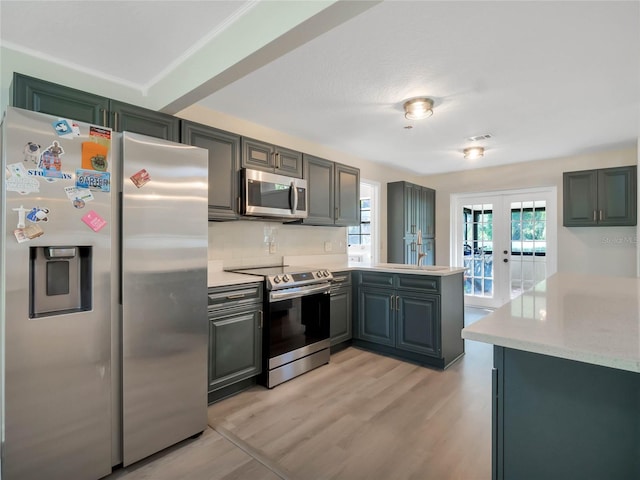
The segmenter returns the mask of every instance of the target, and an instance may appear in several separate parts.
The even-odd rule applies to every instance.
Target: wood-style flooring
[[[366,480],[488,480],[491,476],[491,380],[492,346],[466,341],[466,355],[443,372],[350,347],[332,356],[329,364],[270,390],[256,387],[210,406],[208,412],[210,429],[197,439],[184,442],[107,477],[108,480],[183,480],[248,480],[277,479],[318,480],[323,479]]]

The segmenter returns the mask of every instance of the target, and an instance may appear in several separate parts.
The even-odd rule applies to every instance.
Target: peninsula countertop
[[[557,273],[485,317],[462,330],[463,338],[510,348],[640,373],[640,278],[633,278],[564,273]]]

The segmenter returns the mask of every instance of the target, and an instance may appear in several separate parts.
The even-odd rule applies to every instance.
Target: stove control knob
[[[280,283],[281,280],[279,276],[276,276],[273,278],[273,282],[277,284]]]
[[[320,271],[316,272],[314,273],[316,274],[314,274],[316,278],[322,278],[322,272]]]
[[[290,281],[290,277],[286,274],[282,277],[282,279],[284,282],[288,282]]]
[[[322,271],[322,275],[325,277],[328,277],[329,276],[329,272],[327,270],[323,270],[325,271]]]

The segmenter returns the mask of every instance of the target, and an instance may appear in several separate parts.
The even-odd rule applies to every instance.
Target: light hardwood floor
[[[211,429],[198,439],[184,442],[128,469],[116,472],[107,479],[136,480],[140,479],[239,480],[285,479],[308,480],[334,479],[401,480],[488,480],[491,476],[491,380],[492,350],[490,346],[466,341],[466,355],[445,371],[427,368],[353,348],[349,348],[332,356],[329,364],[270,390],[256,387],[210,406],[207,412]]]

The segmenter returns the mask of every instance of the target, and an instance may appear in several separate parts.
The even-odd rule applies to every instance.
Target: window
[[[542,201],[535,202],[513,202],[511,205],[511,255],[532,256],[546,256],[546,202]]]
[[[371,245],[371,198],[360,198],[360,205],[361,223],[357,226],[352,226],[348,227],[348,245]]]

